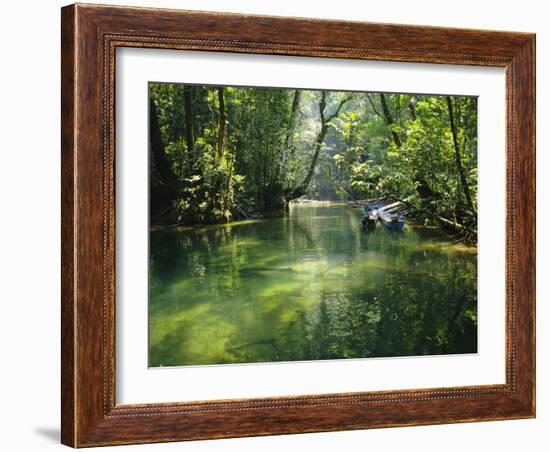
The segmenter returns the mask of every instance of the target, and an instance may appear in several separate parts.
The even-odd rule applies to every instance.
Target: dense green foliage
[[[409,213],[426,222],[442,225],[475,239],[477,226],[477,99],[471,97],[360,93],[263,88],[215,87],[155,83],[150,85],[151,218],[153,223],[190,224],[216,223],[263,214],[283,209],[289,201],[305,196],[316,199],[359,199],[383,197],[389,200],[402,200],[408,205]]]

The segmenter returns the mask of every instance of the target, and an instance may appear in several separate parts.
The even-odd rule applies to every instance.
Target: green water
[[[409,225],[403,233],[388,232],[380,223],[372,233],[362,230],[360,209],[337,203],[292,205],[286,217],[248,221],[178,230],[151,231],[150,243],[149,366],[163,366],[425,355],[477,352],[477,261],[475,248],[455,244],[435,229]]]

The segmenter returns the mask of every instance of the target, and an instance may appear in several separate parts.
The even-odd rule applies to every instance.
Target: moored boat
[[[395,231],[399,231],[403,229],[405,225],[405,217],[397,213],[390,213],[383,211],[379,211],[378,218],[383,225],[390,230]]]
[[[364,216],[362,220],[363,226],[370,229],[375,227],[379,215],[378,210],[380,206],[377,204],[365,204],[363,206]]]

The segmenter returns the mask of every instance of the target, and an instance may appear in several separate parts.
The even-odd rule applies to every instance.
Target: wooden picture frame
[[[535,38],[533,34],[244,15],[76,4],[62,8],[62,443],[75,447],[187,440],[491,420],[530,418],[535,416]],[[508,212],[506,227],[506,383],[501,385],[461,387],[200,402],[180,402],[140,405],[116,405],[115,400],[115,123],[115,50],[119,47],[137,47],[337,58],[502,67],[506,69],[506,204]]]

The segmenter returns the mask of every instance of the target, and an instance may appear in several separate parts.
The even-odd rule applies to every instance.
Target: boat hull
[[[395,219],[385,215],[380,215],[379,218],[380,222],[388,229],[394,231],[402,231],[405,225],[405,221],[403,218],[399,218]]]
[[[374,229],[378,220],[378,205],[367,205],[369,204],[363,206],[364,216],[362,220],[363,226],[368,229]]]
[[[379,221],[388,229],[394,231],[402,231],[405,225],[405,217],[402,215],[394,213],[389,213],[384,210],[386,208],[395,208],[395,204],[390,205],[378,203],[376,204],[366,204],[362,206],[364,214],[362,221],[363,226],[370,229],[376,226],[377,221]]]

